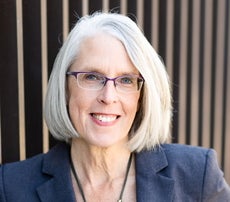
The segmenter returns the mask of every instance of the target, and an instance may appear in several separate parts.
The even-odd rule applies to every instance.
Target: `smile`
[[[115,120],[119,117],[115,115],[111,115],[97,114],[91,114],[93,117],[101,122],[102,122],[106,123],[115,121]]]

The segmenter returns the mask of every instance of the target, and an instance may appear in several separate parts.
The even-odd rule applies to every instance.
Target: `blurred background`
[[[49,77],[55,57],[67,35],[80,16],[99,11],[110,11],[117,12],[127,15],[133,20],[137,22],[150,42],[162,58],[165,63],[171,82],[174,109],[172,129],[172,142],[177,143],[204,146],[202,147],[213,148],[217,151],[218,160],[228,182],[230,184],[230,0],[0,0],[0,118],[0,164],[25,159],[42,152],[47,152],[56,142],[50,136],[43,119],[43,103]]]

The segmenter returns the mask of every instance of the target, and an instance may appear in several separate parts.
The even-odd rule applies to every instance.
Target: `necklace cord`
[[[70,155],[70,163],[71,169],[73,173],[74,177],[76,181],[80,192],[82,197],[83,201],[86,202],[85,195],[81,184],[79,179],[75,168],[71,157],[71,153]],[[122,202],[122,199],[124,191],[128,176],[131,165],[132,159],[132,153],[131,153],[128,161],[126,170],[125,177],[122,187],[121,192],[119,197],[118,202]]]
[[[80,192],[84,202],[86,202],[85,196],[83,190],[82,186],[79,179],[74,166],[73,163],[71,156],[70,154],[70,163],[71,169],[73,173],[74,177],[76,181]]]
[[[121,202],[122,200],[123,193],[124,191],[128,176],[131,165],[132,159],[132,154],[131,152],[127,166],[125,177],[122,187],[118,202]]]

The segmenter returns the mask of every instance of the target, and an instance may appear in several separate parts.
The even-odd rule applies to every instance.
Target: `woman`
[[[163,64],[158,56],[135,23],[127,17],[117,14],[97,13],[91,16],[87,16],[80,19],[67,38],[56,59],[50,79],[45,105],[45,118],[50,131],[55,138],[65,142],[53,148],[46,154],[42,154],[22,162],[5,165],[1,168],[0,187],[0,201],[69,201],[102,201],[133,201],[143,202],[154,201],[230,201],[230,190],[217,163],[215,152],[209,149],[165,143],[169,138],[169,132],[171,112],[171,100],[168,77]]]

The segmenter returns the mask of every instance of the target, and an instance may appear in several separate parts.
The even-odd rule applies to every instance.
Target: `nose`
[[[117,93],[115,84],[113,80],[107,80],[104,86],[101,90],[99,94],[97,99],[100,103],[109,104],[116,103],[118,100],[118,95]]]

